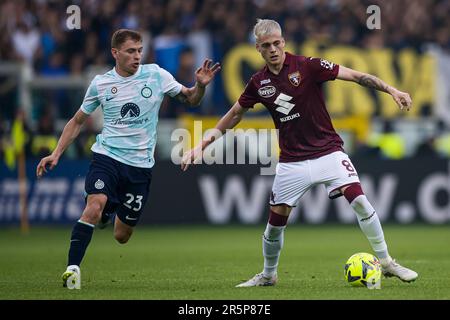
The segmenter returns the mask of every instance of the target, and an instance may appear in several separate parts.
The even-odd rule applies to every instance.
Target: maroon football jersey
[[[326,107],[322,91],[322,83],[336,78],[339,70],[339,66],[323,59],[293,55],[286,52],[286,58],[282,69],[278,75],[273,74],[266,66],[252,76],[238,101],[243,108],[251,108],[257,103],[262,103],[269,111],[279,132],[280,162],[292,162],[316,158],[337,151],[343,151],[343,141],[333,128],[329,114]]]

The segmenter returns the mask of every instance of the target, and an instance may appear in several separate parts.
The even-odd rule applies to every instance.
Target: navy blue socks
[[[79,220],[75,225],[72,231],[70,246],[68,257],[68,266],[75,265],[79,266],[85,254],[87,248],[91,240],[94,229],[94,225]]]

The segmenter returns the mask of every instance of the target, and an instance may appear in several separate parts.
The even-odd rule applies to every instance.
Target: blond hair
[[[258,41],[260,37],[271,34],[277,34],[282,35],[282,30],[279,24],[279,23],[274,20],[266,19],[260,19],[258,18],[253,30],[253,33],[255,37],[256,41]]]

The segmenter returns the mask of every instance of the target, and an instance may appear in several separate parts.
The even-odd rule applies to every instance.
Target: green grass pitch
[[[407,226],[385,225],[384,230],[391,254],[402,264],[419,272],[419,279],[412,283],[405,283],[393,278],[382,278],[382,290],[372,290],[351,287],[344,281],[343,268],[348,257],[357,252],[371,252],[367,241],[357,225],[288,226],[279,267],[279,283],[276,287],[234,288],[237,284],[262,270],[261,235],[265,226],[239,226],[156,226],[150,227],[138,226],[128,245],[120,245],[113,238],[111,226],[104,230],[96,230],[82,265],[82,290],[70,290],[63,288],[60,276],[65,269],[71,228],[53,227],[33,227],[28,235],[21,235],[18,228],[0,228],[0,300],[19,299],[95,299],[206,300],[214,299],[233,300],[249,299],[254,300],[318,300],[388,299],[413,300],[421,299],[450,300],[450,226],[411,225]]]

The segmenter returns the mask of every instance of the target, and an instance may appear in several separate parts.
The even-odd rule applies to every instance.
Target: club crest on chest
[[[299,71],[295,71],[295,72],[288,74],[288,78],[291,84],[297,87],[298,86],[299,86],[301,79],[301,75]]]

